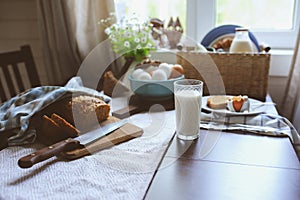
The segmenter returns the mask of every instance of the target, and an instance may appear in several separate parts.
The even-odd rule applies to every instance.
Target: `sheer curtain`
[[[48,76],[49,85],[64,85],[72,76],[76,75],[81,64],[84,59],[94,47],[106,38],[103,28],[98,23],[99,20],[103,18],[107,18],[110,12],[114,12],[114,0],[37,0],[38,4],[38,16],[45,64]]]
[[[300,124],[299,126],[300,118],[300,48],[300,29],[299,27],[298,35],[294,51],[293,60],[292,58],[291,68],[288,80],[286,89],[285,98],[281,107],[282,113],[282,114],[293,122],[298,131],[300,130]]]

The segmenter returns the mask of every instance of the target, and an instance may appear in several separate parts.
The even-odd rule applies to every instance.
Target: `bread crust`
[[[98,98],[90,96],[79,96],[77,97],[73,97],[71,101],[68,102],[65,106],[65,111],[62,115],[67,121],[72,122],[73,125],[81,131],[86,131],[91,129],[92,128],[108,118],[110,113],[110,105],[109,105],[102,100]]]
[[[31,126],[37,130],[37,139],[42,143],[48,145],[65,139],[71,137],[75,137],[82,133],[89,131],[95,128],[101,122],[105,120],[109,117],[110,113],[110,105],[104,102],[101,98],[92,96],[80,95],[82,96],[70,97],[66,98],[62,100],[56,102],[50,105],[38,113],[34,116],[31,122]]]

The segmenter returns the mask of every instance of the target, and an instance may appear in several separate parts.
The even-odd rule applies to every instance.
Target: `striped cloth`
[[[216,113],[201,113],[201,120],[200,127],[206,129],[216,130],[233,131],[242,131],[248,133],[264,135],[273,136],[284,137],[288,136],[290,139],[299,157],[300,157],[300,136],[299,134],[291,122],[286,118],[279,115],[264,113],[258,115],[228,116],[220,115]]]
[[[33,128],[29,130],[29,123],[32,116],[39,111],[54,102],[60,99],[73,95],[77,95],[81,94],[97,96],[102,97],[106,102],[111,101],[109,97],[97,91],[83,86],[82,82],[80,77],[73,77],[64,87],[60,86],[42,86],[30,89],[26,91],[21,93],[0,105],[0,137],[3,131],[9,131],[14,133],[8,140],[8,146],[21,145],[34,142],[36,137],[36,132]]]

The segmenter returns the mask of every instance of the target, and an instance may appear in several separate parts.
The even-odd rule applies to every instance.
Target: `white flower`
[[[109,37],[109,39],[113,40],[117,39],[116,38],[114,34],[110,34]]]
[[[117,30],[119,28],[117,24],[113,24],[112,26],[111,24],[111,29]]]
[[[129,31],[125,31],[124,36],[124,37],[129,38],[127,37],[131,37],[131,33]]]
[[[137,44],[138,42],[139,44],[140,40],[139,38],[135,38],[134,40]]]
[[[129,48],[130,46],[130,45],[129,41],[125,41],[124,44],[125,47]]]
[[[115,43],[116,42],[117,42],[116,38],[110,38],[111,42]]]
[[[146,43],[147,42],[147,38],[143,37],[141,40],[142,43]]]
[[[148,48],[152,48],[152,44],[150,43],[148,43],[147,46]]]
[[[111,31],[111,29],[109,28],[107,28],[103,31],[108,35],[110,35]]]
[[[140,56],[139,54],[143,55],[148,53],[147,51],[138,51],[145,48],[149,48],[149,49],[153,48],[152,40],[150,39],[151,35],[150,33],[151,29],[149,24],[145,22],[145,23],[141,22],[138,17],[132,17],[128,19],[124,18],[119,21],[120,22],[115,23],[116,18],[112,15],[105,20],[101,20],[101,24],[102,23],[108,27],[105,31],[112,45],[115,52],[122,52],[125,50],[130,50],[134,49],[139,50],[137,51],[130,51],[133,56]]]

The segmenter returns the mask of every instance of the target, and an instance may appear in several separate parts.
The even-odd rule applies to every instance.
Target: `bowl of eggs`
[[[173,97],[174,87],[174,82],[178,80],[184,79],[184,73],[182,66],[178,64],[174,64],[155,62],[150,63],[142,64],[136,66],[133,72],[129,76],[130,86],[133,92],[138,95],[150,99],[167,99]]]

